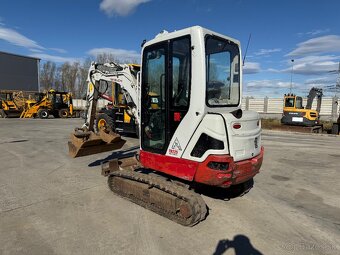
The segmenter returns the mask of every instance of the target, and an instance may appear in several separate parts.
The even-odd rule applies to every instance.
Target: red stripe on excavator
[[[237,162],[236,163],[231,155],[210,155],[201,163],[185,159],[172,157],[148,152],[141,150],[140,153],[140,161],[143,166],[158,171],[183,179],[213,186],[217,186],[226,188],[232,185],[244,182],[252,178],[258,173],[263,161],[264,150],[262,146],[261,149],[260,154],[250,159]],[[220,170],[212,169],[207,165],[211,162],[228,163],[228,168],[225,170]]]
[[[140,150],[140,162],[144,167],[160,171],[173,176],[183,179],[187,180],[192,181],[196,172],[196,170],[199,164],[198,162],[193,161],[185,159],[172,157],[164,155],[151,153],[146,151]]]

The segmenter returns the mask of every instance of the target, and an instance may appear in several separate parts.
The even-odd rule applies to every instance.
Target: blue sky
[[[339,68],[340,56],[340,23],[339,19],[340,1],[336,0],[284,1],[264,0],[180,0],[71,0],[30,1],[24,0],[1,0],[0,11],[0,51],[38,57],[44,60],[50,60],[60,63],[67,61],[80,61],[99,52],[110,52],[123,59],[138,59],[142,40],[152,38],[163,29],[171,31],[195,25],[199,25],[240,40],[244,52],[250,32],[252,37],[244,70],[244,94],[257,97],[267,96],[280,97],[290,89],[292,60],[294,58],[293,91],[304,96],[312,86],[326,87],[336,83],[337,75],[328,72]],[[328,95],[335,94],[329,90],[325,90]]]

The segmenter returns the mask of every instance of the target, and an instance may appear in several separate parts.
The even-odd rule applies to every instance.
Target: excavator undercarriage
[[[117,195],[126,199],[180,224],[186,226],[192,226],[205,219],[207,212],[206,204],[200,195],[189,189],[189,185],[185,185],[181,182],[178,182],[165,176],[160,175],[153,171],[142,167],[136,157],[112,160],[106,163],[102,167],[102,174],[108,177],[108,185],[111,191]]]
[[[142,173],[143,169],[141,169],[134,171],[124,169],[110,172],[108,179],[108,184],[111,191],[117,195],[133,202],[158,214],[185,226],[192,226],[205,219],[207,212],[206,204],[200,195],[185,187],[165,179],[148,174]]]

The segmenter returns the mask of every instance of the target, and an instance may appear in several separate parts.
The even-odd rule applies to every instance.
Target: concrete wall
[[[85,110],[86,106],[86,101],[81,99],[75,99],[71,100],[73,101],[73,106],[75,110]],[[109,103],[109,101],[101,99],[98,100],[97,108],[100,109],[104,107]]]
[[[251,110],[259,112],[263,118],[281,118],[283,110],[283,98],[267,98],[269,97],[261,98],[256,98],[244,97],[242,103],[242,109],[247,110]],[[320,118],[323,120],[336,120],[340,109],[338,103],[337,105],[338,98],[334,97],[330,97],[326,98],[323,98],[322,101],[320,113]],[[316,109],[317,103],[315,99],[312,106],[312,109]],[[303,105],[305,106],[307,102],[307,98],[303,98]]]
[[[282,117],[283,107],[283,98],[267,98],[269,97],[261,98],[251,98],[247,97],[242,99],[242,109],[247,110],[251,110],[259,112],[263,118],[272,118],[279,119]],[[337,98],[333,97],[334,98],[323,98],[322,100],[320,116],[322,120],[336,120],[339,112],[340,111],[339,106],[336,102],[337,102]],[[75,109],[85,109],[86,104],[86,100],[77,99],[73,99],[73,104]],[[107,100],[99,99],[97,107],[99,109],[104,107],[108,102]],[[316,109],[316,101],[314,100],[312,107],[312,109]],[[307,99],[303,97],[303,105],[306,105]]]

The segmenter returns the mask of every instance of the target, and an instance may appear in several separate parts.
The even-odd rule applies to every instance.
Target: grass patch
[[[281,124],[280,119],[272,119],[268,118],[270,119],[261,119],[261,125],[263,129],[272,129],[273,127],[277,127],[281,126]]]
[[[272,129],[278,127],[282,126],[281,125],[280,119],[273,119],[270,118],[266,119],[261,119],[261,124],[263,129]],[[331,121],[327,121],[321,120],[320,123],[321,124],[323,125],[323,129],[326,130],[331,130],[332,128],[333,122]]]
[[[324,129],[329,130],[333,129],[332,128],[333,122],[331,121],[320,121],[320,124],[322,124]]]

